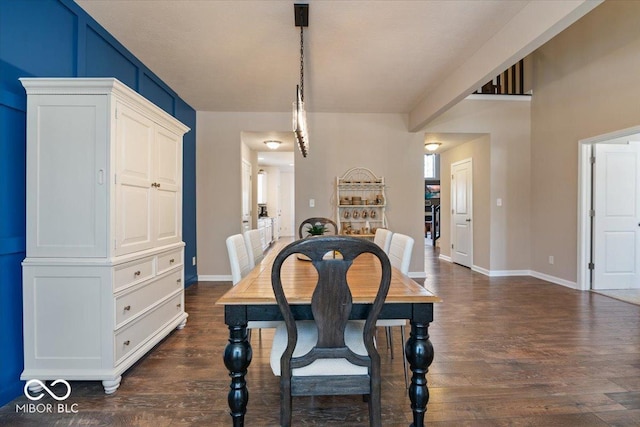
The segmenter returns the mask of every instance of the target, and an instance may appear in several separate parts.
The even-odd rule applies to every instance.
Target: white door
[[[451,238],[452,246],[451,257],[453,262],[470,268],[472,264],[473,235],[472,230],[472,163],[471,158],[451,164],[451,169],[452,173],[451,180],[451,186],[452,192],[451,196],[452,214]]]
[[[280,209],[278,213],[279,218],[278,220],[280,228],[280,236],[295,236],[296,232],[294,224],[295,201],[294,174],[293,172],[281,172],[280,189],[280,201],[279,205]]]
[[[594,267],[592,288],[598,290],[640,288],[640,142],[631,142],[627,144],[595,144],[594,206],[595,214],[593,243],[594,247]]]
[[[242,159],[242,215],[241,219],[242,223],[242,232],[246,231],[251,229],[251,205],[252,201],[251,194],[252,188],[251,184],[252,168],[250,163]]]

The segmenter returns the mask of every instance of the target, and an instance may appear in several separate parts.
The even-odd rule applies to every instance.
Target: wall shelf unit
[[[336,178],[336,222],[340,234],[345,234],[369,238],[373,238],[376,228],[387,228],[386,209],[386,198],[384,177],[378,177],[370,169],[359,167],[348,170],[342,177]]]

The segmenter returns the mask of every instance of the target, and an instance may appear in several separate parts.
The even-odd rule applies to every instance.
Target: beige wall
[[[532,113],[532,147],[531,151],[532,185],[531,204],[532,208],[531,227],[532,270],[573,283],[577,278],[577,238],[578,140],[640,125],[640,113],[640,2],[628,1],[606,1],[533,54],[534,66]],[[548,263],[548,255],[553,255],[556,261],[552,266]]]
[[[391,229],[412,236],[416,241],[409,272],[424,272],[423,172],[423,134],[407,132],[407,117],[399,114],[356,114],[308,113],[311,143],[309,157],[303,158],[296,150],[295,175],[296,225],[305,218],[313,216],[335,217],[335,179],[352,167],[366,167],[385,178],[387,185],[387,215]],[[289,113],[228,113],[198,112],[197,145],[198,248],[199,276],[222,276],[230,274],[224,241],[227,236],[239,232],[241,211],[240,159],[241,155],[240,135],[242,131],[276,131],[289,129],[291,119]],[[310,198],[315,199],[315,208],[308,207]]]
[[[474,248],[473,261],[474,267],[486,273],[503,274],[528,270],[530,265],[529,239],[530,221],[530,166],[529,162],[530,142],[530,102],[526,100],[478,100],[466,99],[432,122],[425,130],[436,133],[478,133],[488,135],[441,154],[442,216],[442,227],[440,243],[441,253],[446,256],[450,256],[450,172],[452,163],[467,158],[473,159],[473,218]],[[502,199],[502,206],[498,207],[496,203],[498,198]]]

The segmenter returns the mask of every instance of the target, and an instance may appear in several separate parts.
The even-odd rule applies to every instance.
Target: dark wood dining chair
[[[290,426],[292,415],[292,396],[368,394],[370,426],[381,427],[381,391],[380,358],[374,343],[374,333],[377,318],[383,306],[390,285],[391,275],[391,265],[388,257],[380,247],[370,241],[348,236],[316,236],[292,242],[276,256],[272,269],[271,279],[275,296],[285,323],[277,328],[274,336],[271,357],[271,366],[275,375],[280,376],[281,407],[280,418],[282,426]],[[318,272],[318,280],[312,295],[311,306],[314,320],[296,320],[283,287],[281,272],[283,262],[293,254],[302,254],[309,258]],[[352,305],[352,296],[347,279],[347,273],[354,259],[362,253],[371,253],[379,260],[381,267],[381,276],[376,296],[365,321],[349,321]],[[290,290],[295,277],[287,277],[285,287]],[[337,251],[341,256],[329,258],[324,255],[331,251]],[[293,262],[305,262],[294,258]]]
[[[308,230],[309,228],[317,225],[325,227],[325,235],[338,235],[338,228],[335,222],[329,218],[319,217],[313,217],[305,220],[300,224],[299,229],[299,236],[301,239],[309,236]]]

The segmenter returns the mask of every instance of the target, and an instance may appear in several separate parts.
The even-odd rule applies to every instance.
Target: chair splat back
[[[278,254],[273,265],[271,279],[275,296],[286,325],[287,343],[280,360],[282,403],[281,415],[283,425],[288,425],[291,417],[291,395],[370,394],[374,403],[370,403],[370,417],[373,425],[380,425],[372,420],[379,419],[380,393],[380,358],[374,344],[374,331],[377,318],[382,308],[390,285],[391,275],[391,265],[387,256],[379,246],[370,241],[348,236],[314,236],[291,243]],[[283,262],[293,254],[302,254],[309,258],[318,272],[318,280],[312,295],[311,306],[314,319],[309,321],[296,322],[293,312],[283,288],[281,273]],[[352,305],[352,295],[347,279],[347,273],[355,258],[364,253],[372,253],[381,263],[381,277],[376,296],[371,306],[363,328],[362,324],[349,321]],[[346,374],[334,372],[330,367],[324,372],[300,373],[300,368],[313,368],[312,364],[319,360],[324,363],[338,359],[336,363],[345,363],[343,359],[358,367],[364,367],[364,372]],[[317,341],[302,355],[296,347],[301,334],[310,334],[310,329],[317,332]],[[357,329],[356,337],[367,351],[355,353],[345,341],[345,336]],[[332,250],[340,253],[336,258],[325,257]],[[309,328],[312,321],[316,328]],[[308,262],[296,259],[292,262]]]

